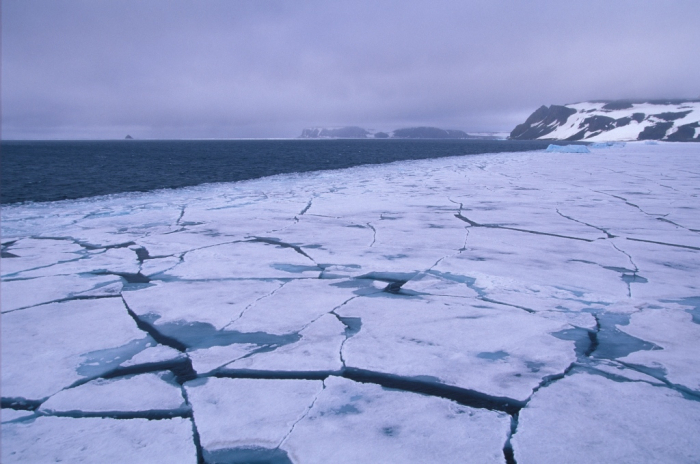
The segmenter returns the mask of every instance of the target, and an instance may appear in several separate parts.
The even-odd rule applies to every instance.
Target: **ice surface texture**
[[[671,462],[697,462],[700,425],[700,367],[697,362],[700,334],[700,154],[695,144],[632,144],[590,146],[590,153],[548,151],[449,158],[292,175],[177,190],[2,207],[2,461],[261,462],[552,462]]]

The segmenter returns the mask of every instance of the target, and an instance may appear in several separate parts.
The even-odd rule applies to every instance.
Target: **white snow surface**
[[[82,463],[114,463],[119,462],[142,463],[197,463],[196,449],[192,437],[192,428],[190,420],[179,418],[151,421],[143,419],[122,420],[103,418],[89,418],[39,417],[34,421],[2,424],[2,447],[0,452],[3,464],[18,463],[36,463],[59,462]]]
[[[142,412],[187,409],[179,387],[165,380],[156,374],[149,373],[145,374],[111,379],[97,379],[80,386],[64,390],[51,397],[41,405],[40,412],[45,413],[50,413],[78,411],[85,413],[104,412],[130,412],[135,411]]]
[[[106,298],[90,300],[75,300],[38,306],[2,315],[2,397],[39,400],[54,394],[80,380],[106,373],[113,369],[109,362],[118,363],[119,358],[128,359],[142,344],[144,348],[150,337],[136,326],[134,320],[130,318],[120,298]]]
[[[318,380],[278,380],[209,378],[203,381],[198,380],[185,384],[188,396],[193,406],[198,431],[203,449],[209,452],[224,449],[252,447],[273,449],[278,447],[293,427],[307,412],[316,397],[323,388],[323,382]]]
[[[518,464],[563,462],[572,463],[608,462],[623,463],[657,463],[661,462],[686,463],[700,461],[700,451],[697,440],[700,429],[700,402],[685,400],[678,392],[640,382],[616,382],[600,376],[585,374],[574,374],[551,385],[535,394],[531,402],[520,413],[518,430],[512,439]]]
[[[590,153],[536,152],[455,157],[291,175],[174,190],[2,207],[2,365],[3,462],[88,461],[195,462],[194,425],[199,435],[205,461],[267,459],[282,462],[450,462],[503,462],[512,445],[517,462],[619,462],[697,462],[700,382],[697,358],[700,321],[700,144],[632,143],[591,147]]]
[[[432,462],[449,463],[473,462],[478,463],[503,463],[502,448],[510,429],[510,418],[508,414],[465,407],[448,400],[413,393],[388,390],[376,385],[359,383],[336,377],[329,377],[324,383],[324,388],[307,413],[296,425],[282,447],[294,462],[325,462],[342,463],[383,462],[420,463]]]

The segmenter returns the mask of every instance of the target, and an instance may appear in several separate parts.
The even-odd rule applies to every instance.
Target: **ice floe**
[[[104,462],[197,463],[197,454],[193,439],[192,426],[190,420],[178,418],[164,420],[91,418],[40,417],[33,421],[17,422],[2,425],[3,444],[1,454],[3,463],[50,462]]]
[[[697,362],[700,316],[700,174],[697,144],[633,143],[589,147],[589,153],[537,152],[445,158],[274,177],[235,183],[68,201],[2,206],[2,462],[52,461],[215,462],[562,462],[692,462],[700,459],[695,442],[700,421],[700,369]]]
[[[540,390],[519,414],[518,432],[512,438],[516,459],[519,464],[566,461],[572,463],[609,462],[650,463],[665,462],[695,462],[700,460],[700,450],[697,445],[697,437],[700,432],[700,402],[686,400],[678,392],[640,382],[616,382],[600,376],[576,373]]]

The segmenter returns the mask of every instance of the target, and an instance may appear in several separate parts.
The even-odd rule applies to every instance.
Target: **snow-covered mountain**
[[[529,140],[556,140],[615,141],[645,140],[700,141],[700,100],[667,100],[665,101],[611,101],[586,102],[564,105],[541,106],[524,123],[517,126],[510,134],[510,139]]]
[[[323,128],[319,127],[313,128],[307,128],[303,130],[300,138],[366,138],[371,133],[363,128],[352,126],[348,127],[330,128]]]
[[[490,134],[478,135],[472,135],[460,130],[447,130],[434,127],[417,127],[397,129],[393,131],[381,131],[367,130],[360,127],[350,126],[349,127],[329,128],[308,128],[303,130],[300,138],[372,138],[383,139],[387,138],[408,139],[470,139],[474,138],[481,139],[495,139],[500,137]]]

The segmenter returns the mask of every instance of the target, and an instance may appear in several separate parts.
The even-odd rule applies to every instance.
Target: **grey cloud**
[[[700,16],[700,3],[693,0],[591,2],[423,1],[284,2],[280,1],[67,1],[5,0],[2,12],[2,129],[4,138],[87,138],[122,137],[126,131],[140,137],[163,138],[296,136],[304,126],[353,124],[377,128],[427,124],[470,131],[509,130],[539,105],[593,99],[699,97],[700,65],[695,58],[700,36],[695,20]]]

